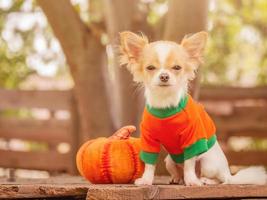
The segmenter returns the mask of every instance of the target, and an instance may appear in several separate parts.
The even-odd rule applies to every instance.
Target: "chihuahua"
[[[142,150],[139,157],[145,162],[145,170],[141,178],[136,180],[134,184],[141,185],[152,185],[154,178],[155,166],[161,146],[169,153],[165,160],[167,169],[171,176],[173,182],[178,183],[182,180],[186,185],[190,186],[221,183],[228,184],[266,184],[266,173],[264,167],[251,167],[241,170],[236,175],[231,175],[227,160],[223,152],[216,139],[216,129],[212,120],[206,112],[201,104],[194,101],[187,91],[190,80],[194,79],[196,71],[202,62],[203,58],[203,52],[209,35],[205,32],[199,32],[183,39],[180,44],[169,41],[158,41],[149,43],[147,37],[143,35],[138,35],[128,31],[120,32],[120,61],[121,65],[126,65],[133,76],[134,81],[143,85],[145,90],[146,105],[140,127],[141,131],[141,144]],[[200,177],[196,175],[196,162],[200,161]],[[179,173],[177,166],[183,166],[183,174]]]

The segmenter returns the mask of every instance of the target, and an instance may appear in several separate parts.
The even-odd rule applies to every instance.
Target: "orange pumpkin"
[[[114,135],[109,138],[105,138],[103,137],[88,141],[82,145],[78,152],[76,157],[76,161],[77,167],[81,175],[88,179],[92,183],[130,183],[141,176],[144,170],[144,166],[143,162],[139,159],[140,145],[140,139],[136,138],[129,137],[132,132],[135,131],[135,127],[131,126],[126,126],[117,131]]]

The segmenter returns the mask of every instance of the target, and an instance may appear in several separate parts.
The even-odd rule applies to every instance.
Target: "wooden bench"
[[[8,149],[0,149],[0,157],[9,158],[0,160],[0,167],[7,168],[18,168],[44,170],[51,172],[65,172],[76,173],[74,158],[79,142],[78,119],[73,95],[71,90],[63,91],[34,91],[8,90],[0,89],[0,94],[1,98],[0,105],[0,111],[10,109],[30,109],[39,108],[48,110],[51,114],[50,118],[46,120],[40,120],[31,118],[25,119],[0,117],[0,138],[8,140],[17,139],[39,142],[43,142],[49,145],[49,151],[41,152],[20,152]],[[238,151],[229,148],[228,142],[231,137],[240,136],[244,136],[252,138],[258,138],[267,139],[267,86],[262,87],[247,88],[231,87],[201,87],[200,100],[205,106],[207,110],[211,115],[215,122],[217,127],[217,135],[223,147],[230,164],[235,165],[263,165],[267,166],[267,152],[258,150]],[[60,154],[54,149],[58,144],[63,142],[70,144],[71,148],[70,152],[66,154]],[[59,110],[63,110],[70,113],[70,119],[61,120],[53,116]],[[166,174],[165,167],[158,167],[157,173],[161,175]],[[219,105],[221,109],[216,109]],[[52,161],[57,160],[57,162]]]
[[[130,200],[145,199],[213,199],[217,198],[226,199],[241,199],[248,198],[252,199],[259,198],[267,199],[267,186],[237,185],[224,185],[193,187],[188,187],[177,185],[169,185],[167,177],[157,177],[156,181],[156,185],[150,186],[118,185],[97,185],[89,184],[80,177],[69,177],[54,177],[47,179],[40,180],[34,179],[29,180],[21,179],[17,179],[16,182],[9,182],[5,179],[0,179],[0,199],[22,198],[27,199],[32,198],[45,199],[49,198],[58,199],[124,199]],[[218,130],[218,136],[223,146],[230,163],[234,165],[251,165],[255,164],[267,165],[267,155],[266,151],[242,151],[238,152],[229,148],[227,143],[229,139],[234,136],[244,136],[260,138],[267,138],[267,87],[247,88],[214,87],[210,88],[205,87],[201,91],[200,99],[204,104],[208,106],[212,103],[217,105],[221,104],[226,105],[222,113],[216,113],[214,109],[207,107],[207,109],[215,120]],[[0,110],[11,108],[45,108],[49,110],[53,113],[57,110],[68,110],[71,114],[71,118],[63,121],[52,117],[48,120],[18,119],[6,119],[0,118],[0,137],[8,140],[14,138],[25,140],[42,141],[47,142],[51,147],[61,142],[73,143],[74,148],[77,147],[76,132],[77,121],[75,108],[73,106],[74,101],[71,91],[12,91],[0,90],[1,101],[0,102]],[[71,173],[75,171],[74,155],[73,151],[66,154],[60,154],[51,149],[47,152],[22,152],[7,150],[0,150],[0,166],[5,167],[33,169],[42,169],[40,170],[67,172]],[[225,114],[226,107],[230,110]]]
[[[247,88],[235,87],[202,87],[200,95],[200,101],[206,106],[206,110],[208,111],[215,122],[217,129],[217,136],[223,148],[230,165],[263,165],[267,166],[267,153],[266,149],[255,148],[253,149],[243,149],[238,151],[229,145],[229,140],[234,137],[246,137],[253,140],[267,139],[267,86],[262,86],[260,87]]]
[[[267,185],[263,186],[247,185],[220,185],[212,186],[190,187],[179,185],[168,185],[168,177],[157,177],[154,186],[136,186],[132,184],[116,185],[96,185],[90,184],[80,177],[64,176],[60,177],[52,177],[49,179],[40,180],[36,179],[31,180],[19,179],[15,183],[0,179],[0,199],[11,199],[18,198],[27,199],[31,198],[46,199],[50,198],[57,199],[62,199],[66,200],[71,199],[104,200],[131,200],[154,199],[213,199],[217,198],[230,199],[254,198],[252,199],[262,198],[267,199]]]
[[[78,146],[78,125],[77,116],[74,99],[71,90],[63,91],[38,91],[34,90],[30,91],[14,90],[8,90],[0,89],[0,94],[1,98],[0,103],[0,111],[4,112],[11,109],[17,111],[22,109],[25,111],[29,110],[30,112],[34,109],[44,109],[49,115],[47,119],[40,119],[29,116],[20,118],[16,116],[8,117],[0,117],[0,138],[8,141],[14,139],[18,139],[22,141],[27,141],[45,144],[48,148],[47,150],[37,151],[18,151],[7,147],[6,149],[0,149],[0,167],[5,168],[13,168],[41,170],[45,170],[51,172],[61,172],[76,173],[75,156]],[[61,153],[57,150],[57,146],[61,143],[65,143],[69,145],[70,149],[68,153]],[[67,113],[68,117],[64,119],[60,119],[55,115],[59,111]]]

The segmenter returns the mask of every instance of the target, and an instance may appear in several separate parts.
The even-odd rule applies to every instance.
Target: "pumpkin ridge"
[[[111,176],[110,167],[111,169],[110,163],[110,159],[109,152],[111,144],[112,141],[107,142],[103,147],[103,150],[101,159],[102,163],[102,167],[101,165],[100,167],[102,171],[102,175],[103,179],[107,181],[108,183],[112,183],[113,182]]]
[[[138,173],[138,160],[136,159],[136,155],[138,155],[135,150],[131,143],[130,144],[128,140],[127,143],[127,144],[131,152],[131,156],[134,164],[134,172],[130,180],[130,181],[134,181],[133,180]]]
[[[83,177],[84,175],[84,171],[83,173],[84,167],[84,156],[85,152],[87,149],[95,140],[91,140],[93,141],[89,141],[88,143],[83,149],[81,153],[81,172],[80,172]]]

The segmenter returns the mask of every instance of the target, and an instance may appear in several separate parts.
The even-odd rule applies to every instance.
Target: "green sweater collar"
[[[146,108],[149,113],[159,118],[164,118],[169,117],[179,112],[183,109],[184,109],[187,104],[188,100],[188,95],[185,96],[185,97],[181,99],[179,103],[176,107],[160,108],[154,108],[148,105],[146,105]]]

